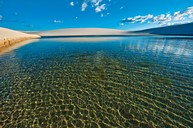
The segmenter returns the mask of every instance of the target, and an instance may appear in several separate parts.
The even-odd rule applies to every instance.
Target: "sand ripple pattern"
[[[168,63],[168,57],[164,55],[160,57],[153,57],[147,53],[143,54],[139,51],[132,50],[128,51],[129,47],[122,49],[122,45],[119,50],[102,50],[100,49],[89,51],[90,45],[88,51],[74,52],[69,52],[65,53],[66,48],[65,44],[59,44],[60,47],[65,49],[56,50],[54,55],[47,53],[42,53],[37,55],[27,54],[23,57],[18,50],[16,55],[12,57],[12,53],[4,56],[0,58],[0,127],[10,128],[13,127],[31,128],[29,127],[42,128],[82,127],[89,128],[108,128],[117,127],[124,128],[128,127],[139,128],[189,128],[193,127],[193,74],[192,76],[193,63],[178,60],[178,58],[174,59],[172,63]],[[36,44],[32,44],[22,49],[25,51]],[[189,65],[183,68],[182,65]]]

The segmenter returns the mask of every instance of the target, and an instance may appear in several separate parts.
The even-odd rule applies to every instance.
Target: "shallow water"
[[[52,128],[61,127],[100,127],[104,128],[109,127],[140,127],[149,128],[153,127],[162,128],[189,128],[193,127],[193,40],[184,38],[169,38],[161,37],[157,38],[145,37],[129,37],[117,40],[98,42],[85,42],[80,43],[74,42],[60,42],[52,40],[40,40],[9,52],[0,56],[0,127],[54,127]]]

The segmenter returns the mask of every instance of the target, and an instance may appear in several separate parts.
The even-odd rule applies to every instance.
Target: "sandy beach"
[[[24,41],[29,40],[27,39],[32,39],[39,38],[40,36],[33,34],[29,34],[17,31],[4,28],[1,28],[0,26],[0,52],[8,48],[14,44]]]

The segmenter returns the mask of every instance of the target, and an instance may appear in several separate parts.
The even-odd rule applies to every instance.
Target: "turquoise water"
[[[24,46],[7,53],[0,55],[0,127],[22,127],[20,128],[40,127],[44,128],[49,127],[87,127],[99,127],[103,128],[118,127],[126,128],[124,127],[165,128],[193,128],[193,40],[186,38],[146,37],[128,37],[112,41],[96,42],[62,42],[51,40],[40,40]]]

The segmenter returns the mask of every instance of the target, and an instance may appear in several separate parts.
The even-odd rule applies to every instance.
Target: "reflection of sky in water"
[[[124,46],[124,43],[122,43],[122,46],[126,49],[140,50],[141,51],[146,52],[150,51],[155,52],[158,54],[173,54],[177,56],[191,56],[193,52],[192,51],[193,43],[192,45],[192,40],[188,39],[181,39],[177,40],[173,39],[166,39],[146,38],[142,39],[140,38],[136,38],[133,40],[128,40],[127,42],[128,44]]]

